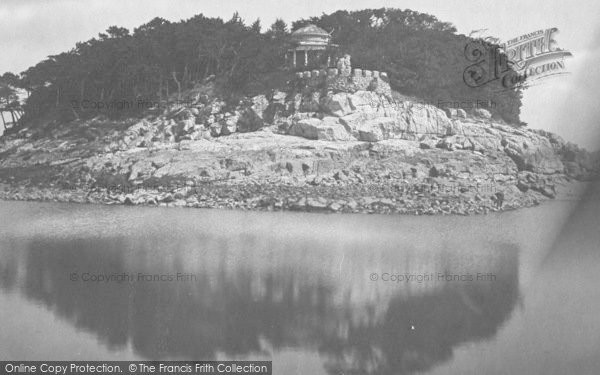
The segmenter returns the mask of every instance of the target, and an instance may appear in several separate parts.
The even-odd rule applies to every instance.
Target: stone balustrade
[[[337,68],[330,68],[326,70],[317,70],[298,72],[295,73],[296,77],[300,79],[322,78],[329,77],[347,76],[341,73]],[[350,77],[358,77],[387,79],[388,77],[387,73],[385,72],[366,70],[354,68]]]
[[[324,84],[327,88],[336,91],[354,92],[360,90],[365,90],[374,91],[381,94],[387,94],[391,95],[391,90],[387,73],[384,72],[355,68],[349,72],[334,68],[330,68],[326,70],[317,70],[298,72],[296,74],[297,82],[308,87],[318,88]]]

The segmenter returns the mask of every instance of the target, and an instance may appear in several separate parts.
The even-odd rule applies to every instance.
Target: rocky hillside
[[[595,174],[598,165],[588,153],[550,133],[514,127],[493,119],[486,110],[480,109],[468,114],[461,109],[444,111],[436,107],[404,99],[391,91],[384,75],[356,69],[352,71],[318,72],[297,75],[283,88],[250,98],[227,102],[216,95],[213,81],[206,82],[185,93],[176,104],[153,106],[142,120],[116,121],[100,118],[63,124],[52,122],[0,138],[0,198],[22,199],[277,210],[281,209],[428,214],[435,213],[471,214],[532,205],[555,196],[569,181],[591,179]],[[503,202],[498,202],[498,193],[504,196]]]

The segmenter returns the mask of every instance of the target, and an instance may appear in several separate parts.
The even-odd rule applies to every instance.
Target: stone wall
[[[374,91],[381,94],[391,94],[391,90],[387,73],[385,72],[366,70],[356,68],[349,72],[342,72],[336,68],[330,68],[326,70],[316,70],[300,72],[296,72],[296,81],[301,84],[314,88],[323,87],[336,91],[352,92],[361,91]]]

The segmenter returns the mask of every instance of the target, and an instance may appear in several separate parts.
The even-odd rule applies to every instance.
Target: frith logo
[[[554,36],[558,31],[557,27],[544,30],[540,30],[514,38],[503,44],[499,44],[497,39],[488,37],[475,40],[467,44],[464,51],[466,59],[474,63],[464,70],[463,79],[466,84],[471,87],[479,87],[494,81],[500,80],[501,85],[504,89],[523,88],[534,85],[542,79],[552,76],[568,74],[565,68],[565,58],[573,55],[568,51],[558,48]]]

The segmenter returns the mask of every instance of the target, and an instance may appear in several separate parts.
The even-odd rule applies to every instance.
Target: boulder
[[[303,198],[299,198],[297,201],[290,204],[290,210],[300,211],[306,209],[306,198],[302,197]]]
[[[195,125],[195,120],[194,116],[183,120],[180,120],[177,124],[176,131],[176,135],[180,136],[186,134],[192,130],[196,124]]]
[[[317,128],[321,126],[322,122],[319,118],[307,118],[299,121],[293,124],[289,130],[290,135],[298,136],[309,139],[318,139],[318,133]]]
[[[347,130],[353,134],[357,135],[357,128],[363,123],[367,121],[375,119],[379,117],[377,113],[372,113],[356,112],[339,118],[339,122],[346,127]]]
[[[537,173],[549,174],[556,173],[561,173],[565,170],[562,162],[547,138],[539,136],[525,137],[524,134],[515,133],[505,137],[503,142],[504,146],[504,152],[513,160],[520,171],[531,171]]]
[[[288,95],[284,92],[276,90],[273,94],[272,97],[272,103],[277,104],[285,104],[285,100],[287,96]]]
[[[311,93],[305,97],[303,97],[299,110],[302,112],[316,112],[320,110],[320,93],[317,91]]]
[[[547,184],[539,186],[535,190],[541,193],[541,194],[547,197],[552,199],[556,197],[556,190],[554,186],[552,185]]]
[[[304,165],[305,165],[302,161],[298,160],[290,160],[283,163],[282,161],[281,165],[291,174],[304,174]]]
[[[522,192],[526,192],[528,191],[530,187],[527,181],[523,180],[519,179],[521,180],[518,180],[517,185],[516,185],[518,189]]]
[[[346,129],[342,124],[340,124],[337,118],[329,117],[325,117],[320,125],[317,129],[317,139],[321,140],[332,141],[347,141],[354,140],[354,138]]]
[[[147,178],[151,176],[155,169],[154,165],[149,160],[145,159],[141,159],[130,166],[128,178],[129,181],[133,181],[142,178]]]
[[[382,106],[383,99],[377,94],[371,91],[363,91],[361,90],[349,95],[348,96],[350,107],[352,111],[364,113],[377,113]],[[384,113],[380,113],[380,115],[384,116]]]
[[[221,112],[221,111],[226,104],[223,101],[215,100],[206,107],[209,115],[210,114],[215,115]]]
[[[396,132],[397,128],[396,120],[392,118],[380,117],[372,120],[368,120],[359,125],[356,129],[358,133],[358,139],[362,141],[371,142],[377,142],[386,139],[392,138],[392,135]]]
[[[289,134],[302,137],[309,139],[333,141],[347,141],[355,139],[346,131],[346,129],[343,125],[339,123],[337,118],[330,117],[326,117],[322,120],[315,118],[303,119],[294,124],[290,129]]]
[[[437,143],[437,141],[432,139],[425,139],[427,140],[422,140],[419,144],[420,149],[432,149],[436,147]]]
[[[246,132],[255,131],[263,127],[265,123],[264,114],[269,105],[269,102],[265,96],[266,95],[259,95],[252,98],[252,103],[241,115],[238,121],[237,126],[237,130],[241,132]]]
[[[486,119],[490,119],[491,118],[491,114],[488,110],[481,108],[475,108],[473,112],[475,116]]]
[[[473,150],[474,146],[470,139],[464,136],[460,135],[453,135],[444,138],[439,141],[437,145],[438,148],[441,148],[449,151],[465,149],[466,150]]]
[[[239,120],[237,116],[231,116],[226,119],[225,120],[223,125],[222,126],[221,131],[221,135],[229,135],[237,131],[237,123]]]
[[[344,181],[348,180],[348,176],[347,171],[338,171],[334,173],[333,178],[336,180],[340,181]]]
[[[457,117],[457,109],[453,108],[444,108],[444,110],[446,114],[449,118]]]
[[[211,124],[210,127],[210,133],[212,137],[216,137],[220,136],[222,131],[223,125],[215,122],[216,123]]]
[[[127,129],[127,134],[133,135],[140,136],[144,135],[150,131],[150,123],[145,120],[143,120],[131,126]]]
[[[444,111],[436,107],[429,105],[423,105],[412,103],[404,103],[399,110],[399,122],[400,127],[398,131],[402,132],[402,138],[410,140],[419,138],[424,135],[434,135],[445,136],[453,127],[452,123]]]
[[[314,211],[323,210],[327,209],[327,200],[321,197],[309,197],[306,201],[306,208],[309,210]]]
[[[337,93],[332,95],[329,95],[322,100],[322,107],[324,111],[337,117],[342,117],[354,111],[349,100],[349,95],[346,93]]]
[[[336,212],[340,211],[343,207],[344,201],[335,201],[337,202],[333,202],[329,205],[329,209],[334,212]]]
[[[160,197],[160,201],[164,203],[169,203],[175,201],[175,199],[172,194],[168,193],[161,198]]]

